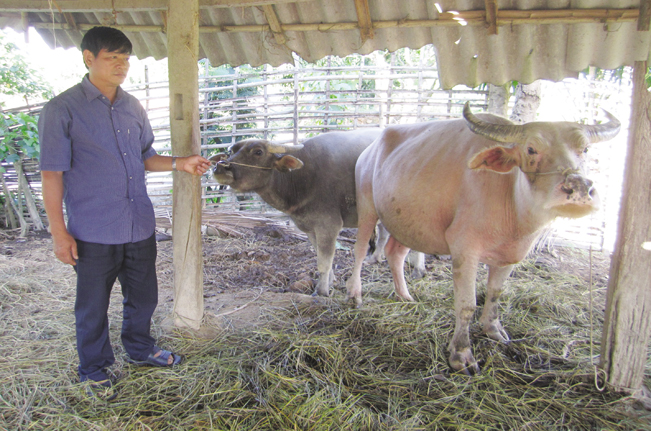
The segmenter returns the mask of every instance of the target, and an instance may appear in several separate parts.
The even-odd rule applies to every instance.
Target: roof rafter
[[[488,24],[488,35],[497,35],[498,33],[497,19],[498,9],[497,0],[485,0],[486,16],[486,21]]]
[[[374,38],[374,34],[373,23],[371,18],[368,0],[354,0],[358,21],[360,31],[360,35],[362,43],[363,44],[366,40]]]
[[[71,12],[91,12],[136,11],[168,10],[169,0],[57,0],[53,1],[43,0],[3,0],[1,8],[3,11],[14,12],[44,12],[48,11]],[[216,7],[248,7],[287,3],[294,3],[312,0],[199,0],[199,8]]]
[[[276,43],[282,45],[286,43],[287,39],[283,32],[283,28],[273,7],[273,5],[263,5],[262,8],[266,19],[270,27],[275,39]]]

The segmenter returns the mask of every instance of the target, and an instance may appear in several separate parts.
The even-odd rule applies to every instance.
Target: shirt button
[[[133,200],[135,199],[131,199],[131,202],[135,201]]]
[[[117,133],[120,133],[120,130],[118,128]]]
[[[125,157],[127,154],[126,152],[122,154],[124,154]]]
[[[131,181],[132,177],[132,176],[130,176],[129,178]]]

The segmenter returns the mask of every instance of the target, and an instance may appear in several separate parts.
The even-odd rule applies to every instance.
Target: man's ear
[[[277,160],[274,164],[274,168],[281,172],[289,172],[303,167],[303,162],[297,158],[293,156],[289,155],[285,155]]]
[[[520,161],[519,150],[517,146],[511,147],[513,148],[502,146],[495,146],[481,151],[475,154],[468,163],[468,167],[471,169],[485,169],[500,173],[506,173],[510,171],[515,167],[520,167]]]
[[[91,51],[86,49],[87,50],[84,50],[82,54],[84,63],[87,69],[88,68],[89,68],[91,64],[95,57]]]

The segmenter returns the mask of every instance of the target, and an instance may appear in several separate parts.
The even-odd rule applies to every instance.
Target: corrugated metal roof
[[[272,7],[282,28],[282,37],[272,32],[263,6],[225,7],[207,2],[200,3],[200,58],[208,58],[213,65],[270,64],[274,66],[293,62],[292,51],[309,62],[331,55],[366,54],[379,49],[396,50],[403,47],[418,48],[430,43],[436,47],[441,83],[445,89],[461,84],[473,87],[485,82],[499,85],[514,79],[526,83],[543,78],[557,81],[574,75],[589,66],[610,69],[648,59],[650,50],[650,31],[637,31],[639,0],[498,0],[498,35],[489,35],[485,0],[368,0],[368,12],[373,23],[373,37],[363,41],[358,24],[360,20],[353,0],[298,0],[293,2],[279,1]],[[145,0],[138,1],[139,8],[129,8],[114,0],[115,11],[72,11],[67,13],[68,22],[80,29],[65,25],[67,16],[57,10],[20,13],[29,9],[5,4],[21,2],[0,0],[0,26],[23,30],[26,18],[51,46],[73,47],[79,45],[84,31],[90,25],[116,25],[122,28],[134,44],[134,53],[139,59],[151,56],[157,59],[167,57],[167,39],[163,31],[165,19],[160,1],[151,0],[151,10],[142,7],[149,3]],[[57,2],[65,8],[77,2]],[[261,0],[267,6],[272,2]]]

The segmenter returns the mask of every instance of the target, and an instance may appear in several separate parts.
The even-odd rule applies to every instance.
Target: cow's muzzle
[[[568,195],[568,199],[581,199],[592,198],[595,191],[593,187],[593,181],[585,178],[581,175],[575,174],[570,174],[566,176],[565,180],[561,186],[561,190]]]

